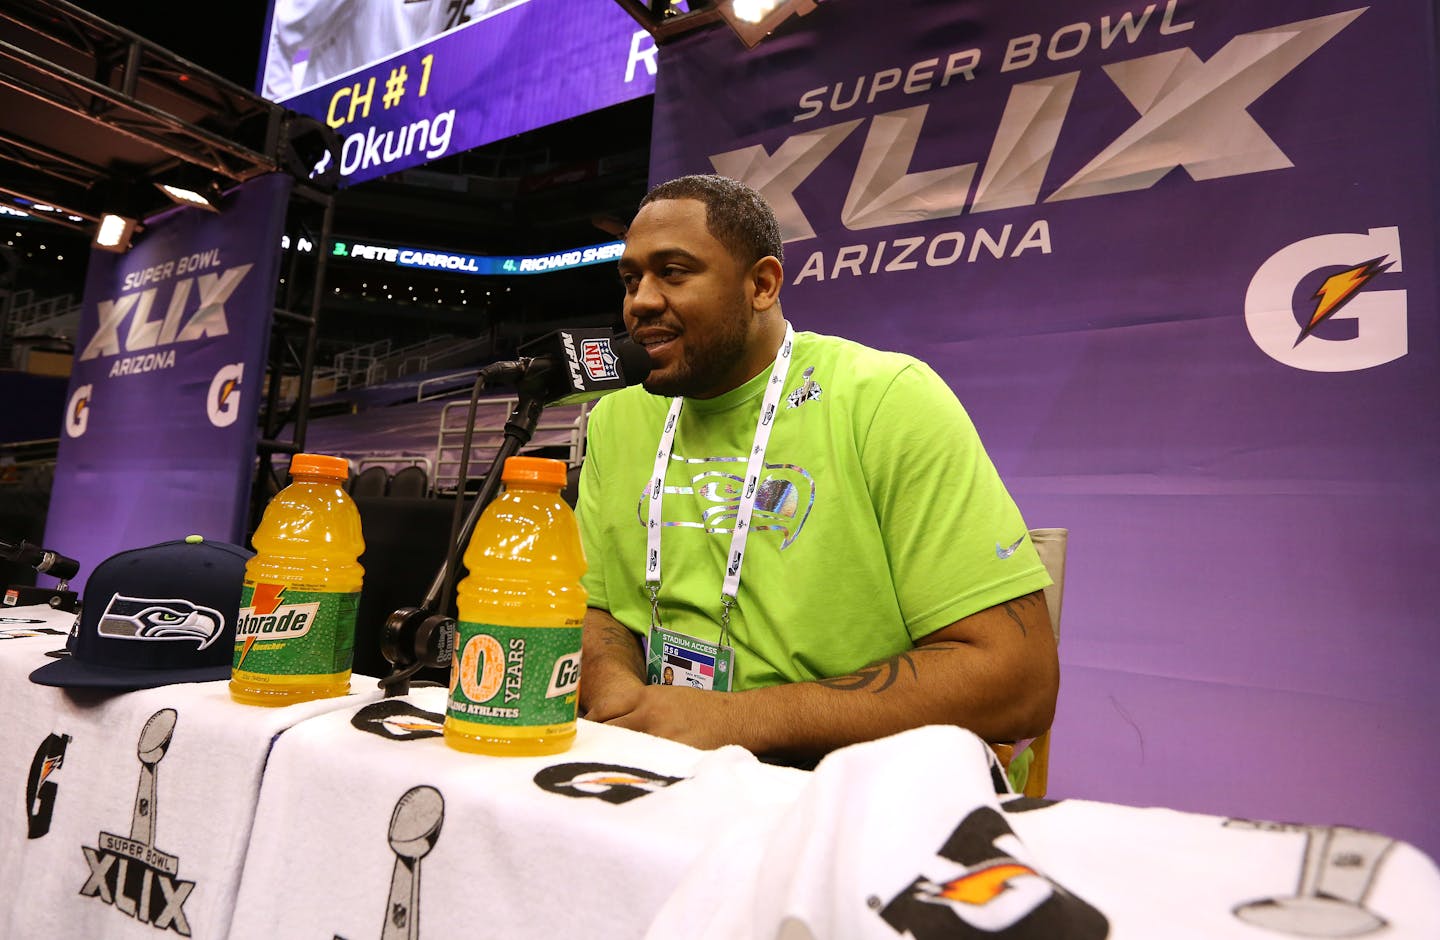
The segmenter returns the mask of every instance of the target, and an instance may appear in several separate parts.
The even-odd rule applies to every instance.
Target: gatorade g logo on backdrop
[[[224,365],[217,371],[211,382],[206,402],[209,420],[215,427],[226,427],[234,424],[238,417],[241,395],[239,390],[243,374],[243,362]]]
[[[65,420],[65,429],[68,436],[75,438],[84,434],[87,429],[93,389],[92,384],[86,384],[77,388],[71,395],[67,405]]]
[[[1249,284],[1245,300],[1246,325],[1254,342],[1267,355],[1286,366],[1314,372],[1358,371],[1387,363],[1407,355],[1407,293],[1399,289],[1380,289],[1374,286],[1403,271],[1398,227],[1384,227],[1361,233],[1337,233],[1313,236],[1281,248],[1261,265]]]
[[[944,862],[935,864],[882,906],[879,898],[870,898],[870,906],[897,934],[922,939],[984,936],[1014,940],[1102,940],[1110,934],[1108,920],[1090,904],[1070,893],[1026,862],[1022,846],[1000,814],[990,807],[981,807],[968,814],[936,853]]]
[[[284,585],[264,583],[247,584],[243,588],[237,626],[233,668],[257,674],[327,676],[349,670],[353,657],[355,612],[358,604],[358,593],[298,591]]]
[[[459,652],[452,670],[447,715],[456,721],[524,727],[568,724],[576,720],[580,671],[580,626],[538,627],[516,627],[460,622],[457,626],[456,648]]]

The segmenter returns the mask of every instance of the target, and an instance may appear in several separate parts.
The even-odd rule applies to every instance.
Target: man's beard
[[[696,346],[689,341],[691,335],[688,331],[682,338],[683,354],[676,367],[662,374],[652,373],[642,384],[652,394],[668,397],[678,396],[695,397],[712,393],[728,379],[733,379],[735,370],[746,353],[748,330],[755,315],[743,296],[738,299],[732,315],[721,320],[722,330],[713,334],[704,346]]]

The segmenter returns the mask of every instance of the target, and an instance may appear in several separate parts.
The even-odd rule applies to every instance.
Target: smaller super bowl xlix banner
[[[284,218],[292,181],[281,173],[259,178],[231,192],[220,214],[185,208],[151,220],[130,251],[120,255],[96,251],[90,260],[44,543],[82,563],[72,587],[81,588],[90,570],[114,552],[193,534],[242,543]]]

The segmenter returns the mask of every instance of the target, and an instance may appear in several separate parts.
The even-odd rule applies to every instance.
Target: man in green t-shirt
[[[577,511],[588,562],[581,707],[583,716],[708,748],[738,743],[761,755],[806,762],[842,746],[929,724],[957,724],[995,743],[1039,736],[1052,721],[1060,671],[1042,589],[1050,583],[1021,518],[958,399],[932,369],[915,358],[791,328],[780,311],[783,247],[773,211],[753,189],[721,176],[691,176],[661,184],[648,193],[626,235],[621,261],[625,325],[654,365],[644,384],[607,396],[591,412]]]

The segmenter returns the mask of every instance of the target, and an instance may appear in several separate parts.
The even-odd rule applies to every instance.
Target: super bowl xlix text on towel
[[[175,728],[177,713],[169,708],[156,711],[147,721],[140,734],[137,749],[141,770],[128,837],[100,831],[95,846],[81,846],[88,868],[88,877],[80,891],[81,897],[93,897],[142,922],[190,937],[191,929],[182,907],[196,883],[179,879],[179,859],[155,847],[155,830],[158,765],[168,749]]]

